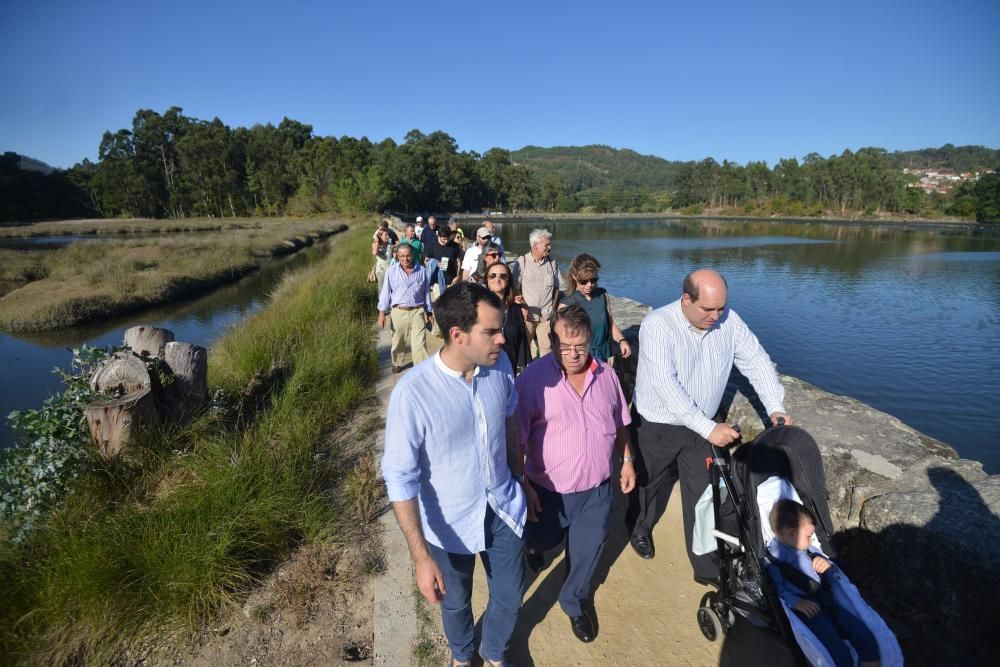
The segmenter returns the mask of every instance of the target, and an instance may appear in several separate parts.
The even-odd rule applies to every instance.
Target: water
[[[45,398],[62,390],[62,384],[50,371],[54,366],[68,368],[72,355],[68,350],[85,343],[94,346],[120,345],[125,329],[140,323],[170,329],[179,341],[208,346],[229,327],[261,308],[265,304],[272,289],[287,271],[305,266],[321,258],[327,251],[328,243],[323,242],[288,257],[271,260],[259,271],[201,297],[86,326],[37,334],[0,334],[0,371],[5,379],[0,386],[0,449],[9,447],[16,437],[5,417],[13,410],[40,407]]]
[[[564,272],[575,254],[586,251],[601,260],[601,285],[612,292],[657,307],[679,298],[684,274],[704,265],[722,271],[730,285],[730,304],[746,320],[783,373],[798,377],[831,392],[851,396],[893,415],[917,429],[953,446],[962,456],[982,461],[988,472],[1000,473],[1000,423],[996,403],[1000,395],[1000,231],[925,227],[879,227],[849,224],[642,220],[505,222],[499,231],[509,251],[519,254],[527,250],[529,231],[542,225],[554,233],[553,252]]]

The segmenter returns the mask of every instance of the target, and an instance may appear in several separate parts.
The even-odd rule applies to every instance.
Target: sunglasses
[[[492,279],[501,278],[505,280],[509,280],[509,274],[500,272],[502,273],[488,273],[486,278]]]
[[[599,279],[599,276],[594,276],[593,278],[585,279],[578,280],[578,284],[583,285],[593,284],[596,285]]]
[[[498,257],[500,253],[496,252],[490,252],[485,254],[487,255],[485,256],[492,257]]]

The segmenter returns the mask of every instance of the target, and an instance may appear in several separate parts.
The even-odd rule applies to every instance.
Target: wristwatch
[[[634,463],[634,457],[628,455],[624,455],[622,460],[624,465],[624,463]]]

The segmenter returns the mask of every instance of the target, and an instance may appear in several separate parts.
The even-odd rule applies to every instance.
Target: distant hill
[[[18,165],[20,169],[40,172],[44,174],[48,174],[56,170],[55,168],[39,160],[23,155],[18,155],[16,154],[19,160]]]
[[[887,154],[887,158],[891,167],[901,169],[908,167],[912,169],[932,168],[947,169],[956,172],[979,172],[1000,168],[1000,150],[977,145],[957,146],[946,144],[939,148],[926,148],[909,151],[899,151]]]
[[[562,179],[570,192],[590,190],[614,191],[638,189],[660,191],[671,189],[682,162],[672,162],[656,156],[640,154],[630,149],[617,149],[604,145],[590,145],[579,147],[558,147],[546,148],[527,146],[511,153],[512,160],[527,167],[539,182],[552,175]]]

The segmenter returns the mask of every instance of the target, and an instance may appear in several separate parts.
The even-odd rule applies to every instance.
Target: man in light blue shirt
[[[380,329],[385,327],[386,313],[390,315],[392,326],[391,359],[393,372],[397,373],[403,370],[406,348],[408,343],[415,364],[427,358],[426,335],[427,325],[432,315],[429,278],[424,267],[416,264],[413,247],[402,243],[396,247],[396,263],[388,267],[379,296],[377,325]]]
[[[441,605],[443,624],[455,665],[470,665],[474,650],[474,627],[471,606],[472,579],[476,553],[482,556],[490,585],[490,602],[484,615],[480,653],[487,665],[501,664],[521,605],[524,570],[521,538],[528,511],[525,499],[515,411],[517,399],[511,366],[502,350],[502,304],[496,296],[478,284],[462,283],[446,291],[434,306],[445,345],[439,353],[415,366],[394,388],[389,401],[382,472],[396,517],[408,543],[418,588],[427,601]]]

